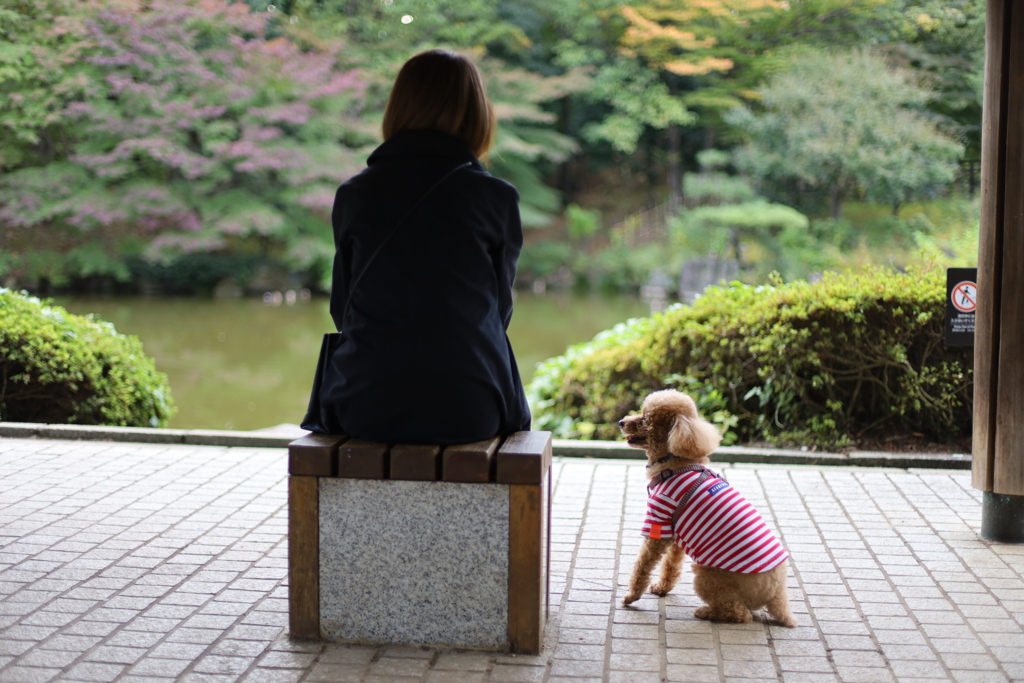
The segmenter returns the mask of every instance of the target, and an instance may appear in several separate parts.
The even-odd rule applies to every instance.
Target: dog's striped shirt
[[[741,573],[764,573],[788,559],[788,554],[754,507],[721,476],[706,468],[678,473],[650,487],[647,514],[642,529],[642,536],[658,539],[674,536],[675,541],[695,563]],[[671,519],[680,502],[696,483],[697,487],[689,497],[674,529]],[[712,475],[699,482],[704,471]]]

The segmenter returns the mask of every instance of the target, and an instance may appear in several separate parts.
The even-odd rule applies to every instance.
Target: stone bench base
[[[337,473],[339,463],[331,458],[332,448],[341,462],[346,458],[344,437],[310,436],[292,443],[290,450],[289,509],[290,626],[292,636],[345,642],[418,644],[538,653],[547,611],[551,440],[548,432],[520,432],[505,439],[455,447],[447,459],[439,447],[383,446],[383,467],[374,465],[375,470],[392,476],[392,460],[405,458],[409,452],[432,453],[437,463],[434,480],[300,475],[315,469]],[[448,480],[474,478],[476,483]]]

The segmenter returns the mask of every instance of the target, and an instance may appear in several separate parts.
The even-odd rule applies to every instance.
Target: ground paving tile
[[[788,591],[800,626],[792,630],[768,623],[763,613],[745,625],[710,624],[692,617],[698,605],[687,575],[668,597],[646,596],[629,609],[619,606],[637,549],[645,504],[644,467],[637,461],[555,458],[552,511],[551,616],[540,656],[521,656],[421,647],[348,645],[287,639],[286,453],[280,449],[0,438],[0,665],[0,683],[169,683],[425,682],[430,683],[598,683],[727,682],[1024,681],[1024,547],[980,540],[980,497],[964,471],[837,468],[730,464],[720,469],[755,504],[792,554]]]

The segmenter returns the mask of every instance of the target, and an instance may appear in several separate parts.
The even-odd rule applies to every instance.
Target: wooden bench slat
[[[515,432],[508,437],[497,453],[496,482],[504,484],[540,484],[548,471],[552,458],[551,432],[543,431]]]
[[[441,477],[441,447],[434,445],[416,445],[400,444],[393,447],[390,452],[390,478],[397,480],[426,481],[438,481]]]
[[[477,442],[446,447],[443,454],[443,481],[450,482],[479,483],[486,483],[492,480],[492,474],[494,456],[501,442],[499,436],[491,439]]]
[[[352,439],[339,446],[337,476],[343,478],[388,479],[388,444],[384,443]]]
[[[309,476],[328,477],[337,476],[337,460],[336,456],[338,447],[348,439],[344,435],[309,434],[291,442],[289,446],[289,459],[288,472],[294,476]]]

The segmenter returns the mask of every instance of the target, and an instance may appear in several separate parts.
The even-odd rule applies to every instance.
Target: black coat
[[[436,131],[405,131],[392,137],[369,156],[367,168],[338,188],[332,218],[336,249],[330,311],[344,339],[332,358],[332,382],[322,395],[348,436],[375,441],[448,444],[474,441],[529,428],[530,416],[516,362],[505,332],[513,311],[512,286],[523,237],[518,208],[518,194],[513,186],[490,175],[459,140]],[[423,200],[376,257],[355,288],[347,314],[343,311],[354,281],[385,237],[420,196],[450,170],[467,161],[473,164],[454,173]]]

